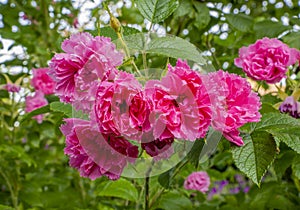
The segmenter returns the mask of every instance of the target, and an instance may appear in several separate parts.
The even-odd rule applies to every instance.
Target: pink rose
[[[115,67],[121,64],[123,59],[123,55],[115,49],[115,45],[111,42],[109,38],[101,37],[94,37],[88,33],[79,33],[71,35],[70,39],[66,39],[62,44],[62,48],[65,53],[57,53],[52,59],[50,63],[51,74],[57,83],[55,89],[56,94],[60,97],[61,101],[70,103],[74,102],[81,91],[86,92],[86,89],[82,90],[79,88],[83,87],[81,81],[84,80],[103,80],[107,78],[110,71]],[[84,71],[92,71],[91,76],[92,78],[76,78],[79,77],[88,76],[88,73]],[[90,98],[85,101],[88,104],[84,104],[83,109],[88,109]],[[76,100],[77,102],[81,100],[81,98]],[[81,108],[78,102],[77,105]]]
[[[6,83],[3,87],[3,89],[7,90],[9,92],[19,92],[21,88],[20,86],[15,84],[9,83],[7,85]]]
[[[154,138],[161,138],[161,134],[164,132],[165,128],[177,138],[193,141],[200,137],[204,137],[208,129],[210,122],[210,117],[209,98],[205,90],[199,75],[188,67],[186,63],[179,61],[174,69],[170,65],[167,75],[160,80],[162,81],[152,80],[148,81],[145,86],[145,90],[147,94],[152,100],[154,104],[154,109],[153,114],[155,117],[153,124],[154,128]],[[199,100],[203,98],[203,101]]]
[[[268,83],[275,83],[286,77],[286,73],[289,65],[293,65],[296,61],[300,59],[300,51],[293,48],[290,48],[285,44],[275,38],[264,38],[247,47],[242,47],[239,51],[239,58],[236,58],[234,62],[237,67],[243,68],[243,71],[251,78],[257,80],[262,80]]]
[[[40,68],[38,69],[33,69],[33,77],[31,81],[31,85],[37,90],[39,90],[45,94],[45,95],[54,93],[55,83],[52,78],[48,75],[49,69],[47,68]]]
[[[110,67],[107,62],[102,62],[94,55],[92,55],[87,63],[79,70],[75,79],[74,99],[72,103],[77,110],[82,110],[87,113],[90,112],[94,104],[97,91],[98,87],[102,81],[107,81],[105,80],[114,81],[115,77],[118,72],[114,67]]]
[[[170,72],[176,75],[187,83],[187,85],[193,94],[197,103],[198,108],[199,126],[199,130],[198,137],[204,138],[206,134],[211,123],[211,117],[210,100],[205,85],[204,85],[201,77],[202,77],[197,71],[190,69],[186,61],[181,61],[183,60],[179,59],[178,60],[175,67],[172,67],[170,64],[168,67],[169,72]]]
[[[257,122],[260,120],[261,116],[258,110],[259,110],[261,106],[260,99],[256,93],[251,91],[251,87],[249,83],[243,78],[237,75],[226,72],[220,70],[216,72],[210,73],[206,76],[206,87],[208,87],[208,91],[210,96],[212,112],[212,126],[217,130],[222,131],[225,138],[239,146],[243,145],[242,139],[239,135],[238,128],[249,122]]]
[[[44,94],[40,91],[36,91],[34,96],[27,96],[25,99],[25,110],[26,112],[30,112],[34,110],[44,106],[48,104],[48,101],[44,98]],[[32,117],[36,119],[38,123],[42,123],[43,119],[43,114]]]
[[[150,127],[148,118],[150,111],[150,105],[142,92],[142,87],[140,83],[135,79],[134,75],[124,72],[119,72],[114,81],[114,82],[103,81],[100,85],[97,91],[95,104],[94,111],[95,111],[96,123],[98,124],[100,131],[106,134],[109,133],[114,133],[123,136],[127,138],[139,140],[142,134],[142,130],[145,129],[147,130]]]
[[[203,193],[207,192],[210,184],[210,178],[207,173],[203,171],[198,171],[200,172],[194,172],[189,175],[186,179],[184,183],[184,188],[188,190],[195,190],[199,191]]]
[[[102,135],[101,133],[91,129],[90,121],[78,119],[71,119],[65,119],[66,123],[62,125],[60,129],[66,137],[66,146],[64,150],[65,154],[69,156],[70,160],[69,161],[70,166],[79,170],[81,176],[89,178],[93,180],[102,176],[107,176],[109,179],[114,180],[119,179],[122,172],[128,161],[133,162],[138,154],[138,148],[132,145],[121,137],[117,137],[113,134],[109,135]]]

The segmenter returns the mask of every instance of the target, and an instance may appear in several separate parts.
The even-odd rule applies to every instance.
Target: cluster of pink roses
[[[50,63],[50,74],[56,82],[55,91],[61,101],[72,104],[77,110],[81,110],[89,115],[89,120],[73,119],[66,119],[61,128],[62,133],[66,136],[66,144],[65,153],[70,157],[70,165],[78,169],[82,176],[93,179],[104,175],[111,179],[119,178],[127,162],[132,162],[144,151],[156,160],[168,157],[172,154],[172,143],[176,140],[193,141],[205,137],[210,126],[219,131],[230,141],[240,146],[244,144],[239,134],[238,128],[248,122],[258,122],[261,116],[258,111],[261,105],[257,94],[251,91],[251,87],[244,78],[234,74],[230,74],[221,70],[205,75],[191,69],[186,62],[179,59],[175,67],[169,65],[167,73],[161,80],[148,80],[144,86],[140,84],[134,75],[117,69],[123,62],[123,54],[116,50],[115,45],[107,38],[98,36],[94,37],[87,33],[79,33],[73,35],[62,43],[63,53],[55,54]]]

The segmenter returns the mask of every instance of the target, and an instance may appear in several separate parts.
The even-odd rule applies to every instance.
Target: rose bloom
[[[193,94],[194,97],[197,103],[198,109],[197,118],[198,116],[199,122],[198,120],[199,126],[199,131],[197,137],[203,138],[206,134],[211,123],[211,117],[210,100],[205,86],[202,80],[202,76],[196,71],[191,69],[187,63],[186,61],[181,61],[183,60],[179,59],[178,60],[175,67],[172,67],[170,64],[168,67],[169,72],[170,72],[176,75],[181,79],[185,81],[188,87]]]
[[[156,80],[151,80],[146,83],[145,88],[146,93],[150,97],[154,104],[154,109],[152,115],[154,115],[154,122],[152,118],[154,137],[157,138],[165,138],[161,136],[165,130],[165,128],[176,138],[194,141],[200,137],[204,137],[208,129],[210,122],[210,117],[209,98],[207,93],[202,92],[204,87],[198,74],[191,70],[185,62],[178,61],[175,68],[169,66],[169,70],[166,75],[160,81]],[[203,101],[199,100],[203,98]]]
[[[255,92],[251,91],[251,87],[247,80],[235,74],[231,74],[220,70],[216,72],[210,73],[206,76],[206,86],[208,90],[210,96],[212,112],[212,124],[213,128],[222,132],[224,137],[228,140],[234,143],[239,146],[241,146],[244,144],[242,139],[239,135],[238,128],[249,122],[257,122],[260,120],[261,116],[259,112],[261,105],[259,96]]]
[[[33,77],[31,81],[31,85],[37,90],[39,90],[45,94],[45,95],[54,93],[55,83],[52,78],[48,75],[49,69],[47,68],[39,68],[37,69],[33,69]]]
[[[210,178],[207,173],[203,171],[198,171],[200,172],[194,172],[189,175],[186,179],[184,183],[184,188],[188,190],[195,190],[199,191],[203,193],[207,192],[210,184]]]
[[[82,177],[87,177],[93,180],[102,176],[105,176],[112,180],[119,179],[122,172],[128,161],[132,161],[138,156],[138,148],[120,137],[116,137],[115,135],[102,135],[101,133],[91,129],[90,121],[69,118],[64,120],[66,123],[62,125],[60,129],[66,137],[66,146],[64,150],[65,154],[70,158],[69,162],[70,166],[77,169]]]
[[[60,53],[56,54],[51,60],[50,65],[50,71],[52,76],[56,82],[55,93],[60,97],[61,101],[71,103],[76,99],[75,91],[78,91],[76,85],[76,79],[78,76],[79,72],[86,64],[90,65],[89,61],[93,64],[98,63],[102,66],[95,67],[95,65],[84,68],[88,71],[94,71],[93,75],[92,73],[92,80],[105,80],[111,69],[121,64],[123,60],[123,55],[115,49],[115,45],[111,42],[110,38],[102,37],[98,36],[94,37],[88,33],[79,33],[77,34],[73,34],[70,38],[65,40],[62,44],[62,48],[65,53]],[[87,73],[81,73],[81,75],[85,75]],[[86,80],[91,78],[83,78]]]
[[[3,87],[3,89],[7,90],[9,92],[13,92],[11,93],[15,92],[19,92],[21,88],[20,86],[15,84],[9,83],[7,85],[6,83]]]
[[[96,100],[94,108],[96,122],[98,125],[101,132],[106,134],[109,133],[114,133],[131,139],[140,140],[143,131],[150,129],[149,115],[151,106],[150,102],[142,91],[142,85],[135,79],[134,75],[124,72],[119,72],[114,81],[115,82],[103,81],[100,85],[96,94]]]
[[[260,80],[265,81],[272,84],[280,81],[281,79],[286,77],[286,73],[289,65],[293,65],[296,61],[300,59],[300,51],[294,48],[290,48],[285,44],[275,38],[264,38],[259,40],[247,47],[242,47],[239,51],[239,58],[236,58],[234,62],[237,67],[243,68],[243,71],[251,78],[255,80]]]
[[[30,112],[34,110],[44,106],[48,104],[48,101],[44,98],[44,94],[40,91],[36,91],[34,96],[27,96],[25,99],[25,110],[26,112]],[[43,119],[43,115],[42,114],[32,117],[36,119],[38,123],[42,123]]]

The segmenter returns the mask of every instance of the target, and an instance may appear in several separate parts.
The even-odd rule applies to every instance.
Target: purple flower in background
[[[21,141],[24,145],[27,141],[27,140],[24,136],[24,139],[23,137]]]
[[[244,193],[248,193],[250,189],[250,186],[246,186],[243,190]]]
[[[214,195],[219,193],[218,192],[218,191],[216,187],[213,187],[208,194],[207,199],[210,200],[211,200]]]
[[[233,187],[235,188],[230,188],[229,191],[230,194],[236,194],[240,192],[240,187]]]
[[[9,83],[5,85],[4,84],[3,89],[4,89],[8,91],[9,92],[19,92],[21,88],[19,85]]]
[[[299,118],[300,108],[300,103],[295,100],[293,96],[288,96],[283,102],[280,106],[279,108],[280,112],[285,113],[289,113],[292,117],[297,118]]]
[[[204,193],[208,191],[208,188],[210,184],[210,179],[207,173],[203,171],[198,171],[200,172],[194,172],[190,174],[187,178],[184,183],[184,188],[188,190],[196,190],[201,192]]]
[[[219,187],[218,190],[219,193],[221,193],[223,189],[226,185],[228,185],[229,182],[227,180],[223,180],[218,182],[217,183]]]
[[[244,186],[246,183],[246,182],[243,176],[239,174],[236,174],[235,177],[236,180],[240,186]]]
[[[220,180],[222,181],[217,181],[213,184],[215,184],[215,187],[212,188],[208,195],[207,199],[210,200],[211,200],[214,195],[217,194],[221,194],[225,186],[226,186],[230,183],[226,180]]]

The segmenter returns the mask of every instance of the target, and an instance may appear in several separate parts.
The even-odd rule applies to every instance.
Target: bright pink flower
[[[249,122],[257,122],[260,120],[261,116],[258,110],[260,109],[261,105],[260,100],[257,93],[251,91],[251,87],[249,83],[243,78],[237,75],[226,72],[220,70],[216,72],[210,73],[206,78],[206,86],[208,89],[212,106],[212,126],[217,130],[222,131],[225,138],[239,146],[243,145],[242,139],[239,135],[238,128]]]
[[[275,83],[286,77],[286,73],[289,65],[293,65],[296,61],[300,59],[300,51],[293,48],[289,48],[287,45],[275,38],[264,38],[259,40],[247,47],[242,47],[239,51],[239,58],[236,58],[234,62],[237,67],[243,68],[243,71],[250,77],[256,80],[261,80],[265,81],[269,83]]]
[[[97,92],[96,96],[95,109],[94,108],[95,113],[96,121],[99,127],[100,131],[106,134],[109,133],[113,133],[124,136],[124,137],[139,140],[142,134],[142,130],[144,129],[148,130],[150,126],[148,118],[150,111],[150,105],[144,94],[142,92],[142,87],[140,83],[135,79],[134,75],[124,72],[119,72],[114,81],[114,82],[103,81],[100,85]]]
[[[38,69],[33,69],[33,77],[31,81],[31,85],[37,90],[38,90],[42,91],[45,95],[54,93],[55,83],[52,78],[48,75],[49,69],[47,68],[40,68]]]
[[[26,112],[30,112],[34,110],[44,106],[48,104],[48,101],[44,98],[44,94],[40,91],[36,91],[34,96],[27,96],[25,99],[25,110]],[[43,114],[32,117],[36,119],[38,123],[42,123],[43,119]]]
[[[184,188],[188,190],[195,190],[199,191],[203,193],[207,192],[210,184],[210,179],[209,175],[205,172],[204,171],[200,171],[198,172],[194,172],[189,175],[186,179],[184,183]]]
[[[90,121],[78,119],[74,119],[65,119],[66,123],[62,125],[60,129],[66,137],[66,146],[64,150],[66,155],[70,158],[69,162],[70,166],[75,168],[80,171],[80,176],[87,177],[93,180],[102,176],[107,176],[110,180],[115,180],[119,178],[124,168],[127,164],[127,161],[133,161],[137,156],[138,152],[138,148],[121,138],[114,135],[104,135],[91,129]]]
[[[15,84],[9,83],[7,85],[6,83],[3,87],[3,89],[7,90],[9,92],[19,92],[21,88],[20,86]]]
[[[82,110],[86,112],[90,112],[94,104],[97,91],[99,85],[102,81],[109,80],[114,80],[115,76],[118,72],[114,67],[110,67],[105,61],[103,62],[94,55],[92,55],[88,62],[85,64],[83,68],[79,70],[75,79],[75,84],[74,99],[73,103],[74,107],[78,110]]]
[[[81,91],[77,84],[78,82],[80,85],[80,80],[105,80],[110,70],[122,63],[123,55],[115,49],[115,45],[111,42],[109,38],[101,37],[94,37],[87,33],[79,33],[73,35],[62,43],[62,48],[65,53],[56,54],[52,59],[50,63],[51,74],[57,83],[55,91],[62,101],[71,103],[76,100],[76,91]],[[89,74],[84,71],[89,71],[93,71],[92,78],[79,78],[77,82],[77,77],[87,76]],[[98,66],[94,63],[99,62]],[[95,74],[98,78],[94,78]],[[86,88],[82,91],[85,92]]]
[[[197,116],[199,120],[199,132],[197,137],[201,137],[201,138],[205,137],[206,134],[209,127],[211,123],[211,117],[210,100],[206,88],[203,83],[202,79],[200,75],[197,71],[191,70],[186,61],[181,61],[183,60],[179,59],[178,60],[175,67],[172,67],[170,64],[168,67],[169,72],[170,72],[176,75],[187,83],[187,85],[193,94],[197,103],[198,107],[198,116]]]
[[[202,83],[200,77],[188,67],[186,63],[179,61],[174,69],[170,66],[167,74],[161,81],[153,80],[148,81],[145,86],[145,90],[147,94],[152,100],[154,104],[154,110],[152,114],[156,117],[152,123],[154,128],[154,138],[162,138],[161,134],[165,131],[165,127],[176,138],[178,138],[193,141],[200,137],[205,136],[207,130],[210,122],[210,117],[209,100],[208,95],[204,93]],[[199,99],[204,99],[202,103]],[[199,84],[195,83],[199,82]]]

